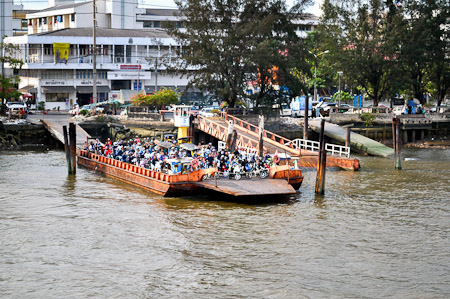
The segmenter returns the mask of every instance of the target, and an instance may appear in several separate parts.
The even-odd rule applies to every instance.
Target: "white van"
[[[280,111],[280,115],[283,116],[292,116],[292,110],[289,105],[285,104],[281,104]]]
[[[398,116],[399,115],[405,114],[404,113],[405,111],[405,107],[403,106],[394,106],[392,110],[392,112],[393,114]]]

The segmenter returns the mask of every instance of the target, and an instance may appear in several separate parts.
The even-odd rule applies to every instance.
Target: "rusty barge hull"
[[[196,194],[198,187],[194,183],[202,180],[203,176],[214,171],[213,169],[198,170],[189,174],[177,175],[171,175],[158,172],[147,169],[106,157],[80,150],[78,154],[78,164],[102,173],[108,176],[116,178],[125,182],[133,184],[161,195],[169,197],[172,196],[191,195]]]
[[[188,195],[193,193],[196,188],[195,185],[188,183],[180,183],[172,184],[143,175],[106,164],[102,162],[93,161],[84,157],[78,157],[78,164],[111,177],[113,177],[120,180],[140,187],[164,196],[175,196],[184,194]]]
[[[270,170],[270,178],[249,180],[245,179],[238,181],[224,179],[203,181],[204,175],[215,173],[216,169],[205,169],[186,174],[171,175],[154,171],[102,156],[80,150],[78,153],[78,164],[106,175],[148,190],[166,197],[195,195],[207,193],[213,191],[226,195],[238,197],[277,195],[290,195],[295,194],[303,180],[300,170],[288,170],[287,166],[281,166],[275,167]],[[259,189],[257,185],[265,187]]]

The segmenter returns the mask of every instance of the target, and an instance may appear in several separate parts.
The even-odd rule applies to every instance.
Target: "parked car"
[[[7,104],[6,102],[7,111],[7,115],[10,117],[16,117],[21,118],[22,111],[23,111],[27,112],[28,110],[27,106],[25,103],[21,102],[8,102]]]
[[[394,106],[392,110],[392,113],[395,115],[400,115],[404,114],[405,109],[404,106]]]
[[[215,112],[214,114],[212,111],[217,109],[214,108],[204,108],[200,110],[199,115],[203,116],[204,117],[211,117],[215,116]]]
[[[191,105],[191,110],[190,110],[192,115],[196,116],[199,112],[199,111],[196,107],[192,106]]]
[[[449,107],[445,105],[441,105],[439,110],[438,111],[437,107],[433,107],[429,109],[429,112],[434,113],[438,112],[441,113],[450,112],[450,107]]]
[[[315,106],[316,111],[316,115],[317,115],[317,111],[320,115],[325,116],[329,116],[331,108],[333,108],[337,105],[336,104],[335,102],[321,102]]]
[[[292,110],[289,105],[285,104],[281,104],[280,111],[280,115],[283,116],[291,116],[292,114]]]
[[[27,109],[27,105],[23,102],[7,102],[6,105],[7,108],[10,109]]]

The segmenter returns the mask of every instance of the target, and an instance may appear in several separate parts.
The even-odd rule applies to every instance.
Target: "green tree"
[[[331,52],[325,57],[334,68],[344,72],[344,79],[353,86],[361,86],[372,100],[374,105],[378,105],[379,101],[392,91],[393,83],[398,77],[399,72],[398,65],[396,61],[400,46],[398,33],[396,32],[401,16],[392,1],[371,0],[367,1],[354,1],[346,0],[340,1],[324,0],[323,13],[319,30],[320,38],[324,47]]]
[[[133,96],[132,99],[133,104],[139,106],[152,106],[156,108],[163,108],[168,105],[178,103],[179,99],[179,93],[173,90],[167,88],[163,88],[152,94],[147,94],[140,92]]]
[[[2,72],[0,75],[0,95],[1,105],[0,109],[2,114],[5,106],[4,99],[9,99],[13,98],[16,99],[22,94],[16,90],[17,85],[20,81],[19,76],[9,76],[5,75],[5,67],[14,70],[20,69],[23,65],[23,61],[17,58],[20,51],[18,46],[7,43],[0,43],[0,54],[3,53],[3,56],[0,56],[0,62],[2,66]]]
[[[186,64],[183,68],[196,70],[186,72],[190,77],[190,85],[213,92],[221,99],[233,107],[240,96],[243,96],[247,81],[258,80],[262,92],[261,97],[265,96],[270,89],[270,85],[274,80],[274,65],[278,70],[275,77],[278,84],[293,84],[295,79],[290,73],[295,61],[301,60],[299,40],[295,33],[291,18],[298,16],[302,8],[310,0],[301,0],[289,10],[284,0],[265,1],[255,0],[219,0],[213,1],[179,0],[177,4],[184,21],[185,29],[170,28],[169,32],[178,39],[183,48],[182,55]]]
[[[403,9],[404,16],[403,25],[401,29],[402,35],[401,51],[399,56],[399,60],[402,64],[403,69],[410,96],[416,98],[423,104],[426,102],[425,94],[428,90],[437,98],[439,105],[450,87],[449,52],[449,38],[447,26],[450,17],[448,1],[444,0],[429,0],[423,1],[411,0],[406,2]]]
[[[285,1],[270,1],[248,0],[246,4],[248,8],[243,15],[248,30],[246,34],[250,37],[248,42],[253,50],[250,59],[252,66],[251,74],[253,74],[252,80],[256,80],[259,84],[260,92],[256,95],[257,103],[264,102],[263,99],[272,103],[274,96],[283,101],[287,95],[282,92],[273,90],[273,85],[289,87],[290,92],[290,96],[308,92],[303,80],[299,80],[293,70],[309,74],[310,66],[305,58],[308,54],[304,40],[297,35],[295,22],[303,18],[302,10],[307,3],[306,1],[299,3],[288,10]]]
[[[314,95],[314,82],[316,82],[317,94],[317,98],[319,98],[321,94],[328,96],[332,94],[332,89],[331,87],[335,85],[337,70],[332,63],[329,63],[329,59],[325,57],[331,53],[329,49],[325,48],[326,44],[322,42],[320,32],[316,31],[309,32],[305,42],[308,53],[310,54],[307,59],[311,66],[310,72],[311,76],[306,75],[306,83],[310,93]],[[313,77],[315,73],[317,77]]]
[[[436,1],[426,1],[425,3],[430,6],[427,10],[431,10],[433,15],[428,21],[429,34],[428,39],[428,56],[429,58],[427,70],[427,78],[430,84],[427,86],[433,86],[429,91],[437,100],[437,105],[440,106],[442,101],[450,89],[450,31],[448,28],[448,22],[450,19],[450,6],[447,2],[440,0]]]
[[[417,1],[410,1],[405,3],[404,8],[405,12],[410,16],[404,19],[401,29],[403,34],[401,50],[398,60],[402,63],[403,71],[405,75],[405,80],[409,88],[407,92],[411,98],[417,98],[422,104],[424,101],[425,87],[427,83],[426,78],[427,65],[429,64],[430,54],[428,49],[430,45],[430,21],[426,19],[431,17],[431,10],[427,5],[423,5],[426,1],[422,4]]]

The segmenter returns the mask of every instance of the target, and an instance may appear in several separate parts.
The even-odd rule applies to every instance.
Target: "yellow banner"
[[[69,55],[70,43],[53,43],[53,48],[55,60],[56,63],[67,63]]]

